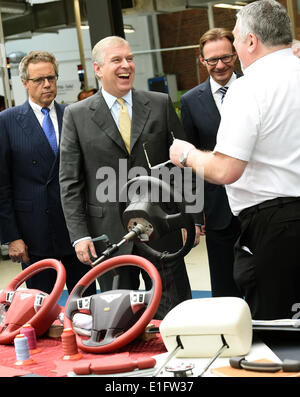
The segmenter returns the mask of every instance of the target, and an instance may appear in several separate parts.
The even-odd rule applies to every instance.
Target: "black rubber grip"
[[[232,367],[236,369],[242,369],[241,363],[242,361],[246,361],[245,358],[246,357],[236,356],[235,357],[231,357],[229,361],[230,361],[231,368]]]
[[[282,364],[282,368],[284,372],[299,372],[300,370],[300,362],[296,360],[285,359]]]

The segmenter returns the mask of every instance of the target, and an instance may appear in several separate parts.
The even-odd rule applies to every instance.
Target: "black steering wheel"
[[[162,287],[160,275],[152,263],[144,258],[133,255],[122,255],[116,257],[110,258],[96,266],[85,275],[76,285],[70,295],[66,304],[64,320],[64,328],[73,328],[76,335],[77,344],[80,349],[87,352],[96,353],[104,353],[112,351],[122,347],[128,344],[141,334],[152,319],[159,305]],[[152,281],[152,287],[149,291],[113,290],[82,298],[83,293],[93,281],[101,275],[120,266],[136,266],[146,271]],[[92,327],[89,339],[79,335],[74,327],[73,320],[74,315],[79,312],[88,313],[92,316]]]
[[[121,196],[124,199],[119,202],[120,215],[124,226],[129,231],[138,224],[142,224],[146,231],[139,238],[136,243],[146,255],[151,255],[161,261],[170,262],[184,256],[193,248],[195,239],[195,226],[193,218],[190,214],[185,212],[185,204],[181,195],[165,182],[160,179],[149,176],[142,176],[131,179],[122,189]],[[182,246],[178,251],[173,253],[167,252],[160,252],[151,247],[146,243],[157,240],[173,231],[182,229],[186,229],[186,239]]]

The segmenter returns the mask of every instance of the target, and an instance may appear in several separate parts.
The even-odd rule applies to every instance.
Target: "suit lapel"
[[[64,106],[58,105],[55,101],[54,104],[56,112],[58,124],[59,141],[59,145],[60,145],[61,133],[62,129],[63,115]],[[50,169],[49,175],[49,179],[53,179],[54,176],[58,174],[59,170],[59,149],[52,164],[51,171]],[[54,155],[52,150],[50,149],[52,154]]]
[[[127,153],[126,147],[114,120],[108,107],[100,91],[95,97],[95,100],[91,103],[90,108],[93,112],[92,119],[107,136],[126,153]]]
[[[206,111],[206,117],[208,117],[212,120],[213,120],[215,124],[219,124],[220,122],[220,114],[212,94],[210,85],[209,78],[199,87],[198,98],[202,106]]]
[[[59,135],[60,137],[62,129],[63,115],[63,111],[65,107],[61,106],[63,105],[58,105],[55,101],[54,103],[55,107],[57,116],[58,123]]]
[[[93,112],[92,119],[111,140],[113,140],[127,155],[127,151],[124,143],[119,131],[108,107],[100,91],[91,104],[90,108]],[[138,140],[145,126],[147,120],[148,120],[151,109],[149,105],[149,101],[141,92],[137,92],[133,88],[132,93],[132,99],[133,103],[132,112],[131,135],[131,140],[130,145],[132,150],[135,144]]]
[[[210,78],[208,77],[205,81],[204,83],[199,86],[198,97],[202,107],[207,110],[206,111],[206,116],[209,117],[212,122],[215,126],[214,128],[217,130],[221,120],[221,117],[212,94],[210,82]],[[236,74],[237,78],[241,77],[241,75],[237,73]]]
[[[132,109],[132,116],[131,139],[131,151],[139,138],[143,131],[146,123],[149,117],[151,110],[148,98],[145,98],[144,95],[140,92],[133,90],[132,93],[133,106]]]
[[[43,157],[45,161],[53,163],[55,156],[39,123],[28,101],[20,107],[20,111],[16,117],[18,122],[21,126],[25,134],[29,136],[31,140],[33,140],[37,143],[39,148],[39,152]]]
[[[21,126],[25,134],[29,136],[31,140],[34,140],[37,145],[38,145],[39,149],[38,153],[42,156],[45,162],[49,168],[48,181],[49,183],[58,172],[59,156],[58,154],[55,156],[51,148],[42,128],[39,123],[28,101],[24,105],[20,107],[20,111],[17,116],[17,120]],[[63,108],[59,107],[55,102],[55,107],[56,109],[58,122],[59,132],[60,137],[62,127],[63,113]]]

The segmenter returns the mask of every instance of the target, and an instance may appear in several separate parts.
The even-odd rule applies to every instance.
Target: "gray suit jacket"
[[[179,139],[186,139],[183,129],[168,95],[156,92],[147,92],[133,90],[132,94],[133,104],[132,114],[131,155],[127,153],[124,143],[101,92],[85,100],[72,104],[65,109],[61,145],[60,178],[62,202],[67,224],[72,241],[88,236],[96,237],[103,234],[107,235],[112,243],[118,243],[127,231],[123,227],[119,212],[119,190],[127,180],[127,174],[135,167],[141,166],[150,172],[143,149],[143,143],[147,142],[147,150],[151,161],[153,165],[169,160],[169,147],[172,142],[171,130]],[[182,245],[181,234],[176,231],[157,242],[154,248],[173,251]],[[118,254],[132,253],[132,243],[122,247]],[[103,202],[109,191],[113,196],[115,191],[115,199]],[[104,248],[103,244],[97,242],[96,247],[99,255]],[[107,176],[109,172],[110,177],[106,192],[103,189],[104,183],[108,181]]]

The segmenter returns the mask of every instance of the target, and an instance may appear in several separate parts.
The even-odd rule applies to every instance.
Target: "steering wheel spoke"
[[[80,310],[88,310],[89,312],[91,303],[92,296],[90,296],[88,297],[78,298],[76,301],[77,305],[77,309]]]
[[[6,297],[5,299],[8,304],[11,304],[16,291],[6,291]]]
[[[118,337],[124,333],[124,331],[117,329],[110,328],[110,329],[104,331],[92,330],[91,331],[91,336],[88,340],[83,340],[83,344],[86,346],[95,347],[99,347],[106,346],[110,344],[115,341],[117,337]]]
[[[175,213],[177,214],[172,214],[167,216],[166,220],[168,224],[169,230],[170,231],[178,230],[186,227],[186,220],[182,213]]]

